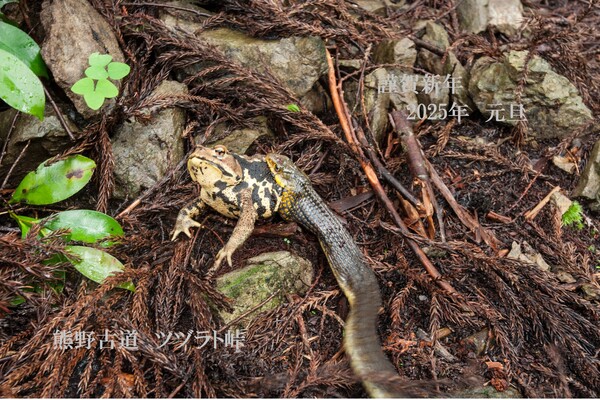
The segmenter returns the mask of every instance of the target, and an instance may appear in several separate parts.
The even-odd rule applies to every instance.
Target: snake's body
[[[369,394],[373,397],[402,397],[402,394],[394,392],[390,382],[397,377],[397,372],[382,351],[376,329],[378,312],[381,305],[381,296],[376,276],[367,264],[363,255],[350,234],[337,217],[312,187],[308,177],[297,168],[287,157],[272,154],[266,156],[266,160],[276,181],[283,189],[280,205],[278,211],[283,218],[297,222],[317,236],[333,272],[350,304],[350,311],[345,324],[344,348],[350,359],[353,370],[362,381]]]

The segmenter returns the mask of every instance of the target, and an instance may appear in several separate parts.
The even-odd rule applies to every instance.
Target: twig
[[[58,118],[60,123],[67,133],[69,137],[72,141],[75,141],[76,139],[68,126],[61,113],[58,107],[47,89],[43,84],[44,91],[50,102]]]
[[[410,239],[410,232],[395,209],[391,201],[386,194],[377,177],[377,175],[371,164],[367,161],[362,150],[357,143],[350,125],[348,116],[348,112],[342,99],[343,97],[340,93],[341,89],[336,82],[335,72],[332,59],[328,50],[326,48],[326,56],[329,68],[328,74],[330,90],[332,101],[347,141],[352,150],[357,154],[358,160],[375,192],[381,200],[406,239],[409,245],[428,273],[441,288],[453,294],[458,294],[456,290],[447,282],[441,279],[441,275],[437,269],[427,257],[414,240]]]
[[[17,120],[21,113],[17,111],[11,123],[11,125],[4,141],[1,153],[0,154],[0,166],[6,154],[6,152],[7,146],[10,139],[10,137],[15,127]]]
[[[413,206],[420,210],[424,210],[423,204],[407,189],[389,171],[378,158],[374,150],[367,141],[363,130],[356,124],[357,137],[362,147],[366,150],[370,160],[375,166],[379,172],[386,180],[390,184],[403,195],[405,199],[409,201]]]
[[[542,209],[550,200],[553,194],[561,190],[560,186],[555,186],[534,208],[524,214],[525,220],[530,221],[534,219]]]
[[[12,164],[1,186],[0,185],[0,190],[4,189],[5,185],[6,185],[11,174],[15,167],[18,163],[26,151],[30,144],[31,140],[28,140],[18,156]]]
[[[433,190],[427,166],[432,167],[426,163],[426,159],[423,153],[420,145],[411,127],[409,126],[407,117],[403,111],[395,111],[390,114],[390,118],[395,129],[400,135],[401,140],[406,147],[406,151],[409,162],[409,166],[412,171],[414,176],[418,178],[422,183],[428,198],[435,212],[438,223],[440,233],[441,241],[445,242],[446,238],[444,225],[441,208],[438,203]]]

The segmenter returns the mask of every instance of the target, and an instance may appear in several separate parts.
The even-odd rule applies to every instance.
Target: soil
[[[188,119],[188,149],[193,147],[192,135],[210,139],[209,126],[218,119],[234,126],[265,114],[277,137],[259,139],[247,154],[271,151],[287,154],[309,173],[319,194],[329,202],[342,200],[346,223],[379,278],[383,301],[378,328],[386,353],[407,385],[427,387],[427,394],[458,395],[490,386],[506,396],[547,397],[596,397],[600,392],[600,298],[585,288],[598,288],[600,262],[599,219],[582,200],[587,221],[582,228],[561,226],[560,214],[548,203],[533,220],[524,217],[557,185],[568,195],[578,178],[552,165],[552,156],[571,150],[580,172],[600,131],[592,125],[563,139],[537,140],[524,128],[516,130],[473,114],[458,124],[450,120],[425,122],[412,127],[426,157],[456,200],[488,234],[468,228],[435,186],[447,240],[442,243],[437,220],[418,215],[425,229],[432,228],[435,238],[401,234],[379,196],[349,206],[352,197],[373,190],[352,147],[346,144],[337,113],[332,109],[316,116],[306,111],[294,112],[281,106],[298,102],[281,85],[231,62],[213,48],[167,30],[156,19],[160,7],[142,1],[89,0],[114,29],[133,69],[115,109],[83,125],[83,134],[65,155],[82,152],[98,162],[98,177],[81,193],[56,207],[26,207],[20,213],[43,216],[68,208],[95,208],[115,217],[132,203],[109,200],[113,182],[110,135],[121,122],[134,117],[146,93],[190,62],[217,67],[211,73],[185,81],[195,99],[160,104],[184,108]],[[22,240],[13,220],[5,214],[13,187],[2,190],[0,212],[0,395],[19,397],[365,397],[366,393],[352,373],[342,348],[343,324],[349,307],[313,234],[298,229],[292,236],[254,235],[235,256],[234,268],[248,258],[265,251],[291,250],[314,262],[315,281],[305,297],[289,295],[287,303],[259,315],[245,330],[241,352],[224,345],[198,347],[213,330],[223,337],[229,330],[218,318],[217,309],[230,307],[231,300],[218,293],[206,273],[219,249],[232,232],[234,222],[212,212],[192,240],[170,241],[169,233],[180,208],[198,193],[182,164],[141,197],[138,206],[118,218],[126,233],[121,243],[109,251],[126,265],[124,273],[97,286],[68,265],[46,265],[47,255],[65,248],[60,236],[41,241],[31,235]],[[595,116],[600,110],[600,7],[593,1],[525,1],[533,34],[513,40],[492,31],[470,36],[459,31],[453,2],[413,0],[410,12],[382,17],[359,11],[360,19],[352,18],[350,3],[325,0],[304,5],[275,7],[276,2],[204,1],[203,6],[217,16],[204,21],[205,29],[224,25],[264,39],[314,34],[327,40],[327,48],[335,59],[363,59],[368,45],[389,38],[412,34],[410,20],[433,18],[450,32],[452,47],[463,64],[481,55],[497,56],[510,49],[532,49],[574,84]],[[139,348],[101,348],[101,343],[61,351],[53,348],[58,332],[95,332],[99,337],[105,330],[120,336],[135,329]],[[390,128],[376,155],[402,184],[420,194],[397,133]],[[550,271],[505,257],[513,242],[527,242],[551,267]],[[442,276],[434,279],[411,249],[410,240],[421,248]],[[409,219],[393,186],[380,177],[385,192],[408,225]],[[32,284],[41,288],[18,307],[7,307],[14,295]],[[23,0],[20,7],[29,13],[28,23],[37,28],[39,3]],[[376,65],[368,58],[361,74],[338,69],[338,76],[357,81]],[[54,271],[67,269],[64,291],[57,293],[51,289]],[[257,223],[262,232],[276,231],[286,223],[278,217]],[[137,285],[134,293],[114,287],[127,278]],[[370,132],[361,111],[352,115],[364,132]],[[49,92],[62,99],[58,86],[49,80]],[[560,272],[572,275],[573,281],[560,281]],[[33,29],[34,38],[41,43],[44,34]],[[173,333],[168,345],[162,345],[168,333]],[[185,339],[191,330],[195,342]]]

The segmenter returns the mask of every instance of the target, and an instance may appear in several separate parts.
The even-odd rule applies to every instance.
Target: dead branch
[[[351,148],[355,153],[373,189],[388,211],[406,239],[409,245],[428,273],[441,288],[453,294],[458,294],[454,288],[447,282],[441,278],[441,275],[437,269],[431,262],[416,242],[409,238],[409,233],[408,229],[397,212],[378,179],[375,171],[372,166],[366,159],[362,150],[358,145],[356,141],[356,137],[350,123],[349,115],[345,104],[342,100],[341,87],[336,83],[335,71],[330,53],[326,49],[326,55],[329,68],[328,75],[331,95],[334,106],[347,141]]]

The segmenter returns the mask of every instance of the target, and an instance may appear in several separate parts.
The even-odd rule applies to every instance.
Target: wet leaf
[[[113,98],[117,96],[118,94],[118,88],[111,82],[105,79],[97,81],[97,85],[96,88],[96,92],[106,98]]]
[[[71,260],[72,264],[80,273],[93,281],[101,284],[107,277],[124,270],[123,264],[117,259],[111,255],[101,250],[83,246],[65,246],[68,252],[77,256],[80,261]],[[130,282],[125,283],[118,286],[128,290],[135,291],[135,286]]]
[[[108,75],[111,79],[116,80],[122,79],[124,77],[128,75],[130,71],[130,67],[127,64],[119,62],[113,62],[108,65]]]
[[[17,57],[9,52],[0,48],[0,98],[12,107],[25,113],[33,115],[43,120],[45,104],[45,96],[42,84],[39,79],[26,64]]]
[[[70,229],[70,239],[76,241],[91,243],[95,243],[112,236],[123,236],[123,230],[119,223],[111,217],[103,213],[92,210],[70,210],[57,213],[49,217],[44,226],[51,230],[66,229]]]
[[[84,95],[84,94],[93,92],[95,88],[94,87],[94,80],[91,78],[85,77],[87,78],[83,78],[78,81],[71,87],[71,91],[77,94]]]
[[[14,203],[22,201],[28,204],[41,205],[52,204],[63,200],[73,195],[83,188],[89,181],[96,165],[94,161],[86,157],[80,155],[76,155],[49,165],[42,163],[36,170],[27,174],[16,189],[9,203]]]
[[[90,54],[88,61],[90,66],[103,67],[104,67],[110,63],[112,59],[112,56],[108,54],[104,54],[102,55],[97,52]]]
[[[12,54],[22,61],[26,65],[38,76],[48,77],[47,70],[40,53],[40,48],[36,42],[26,33],[20,29],[7,23],[0,21],[0,48]],[[0,7],[3,5],[0,2]]]

